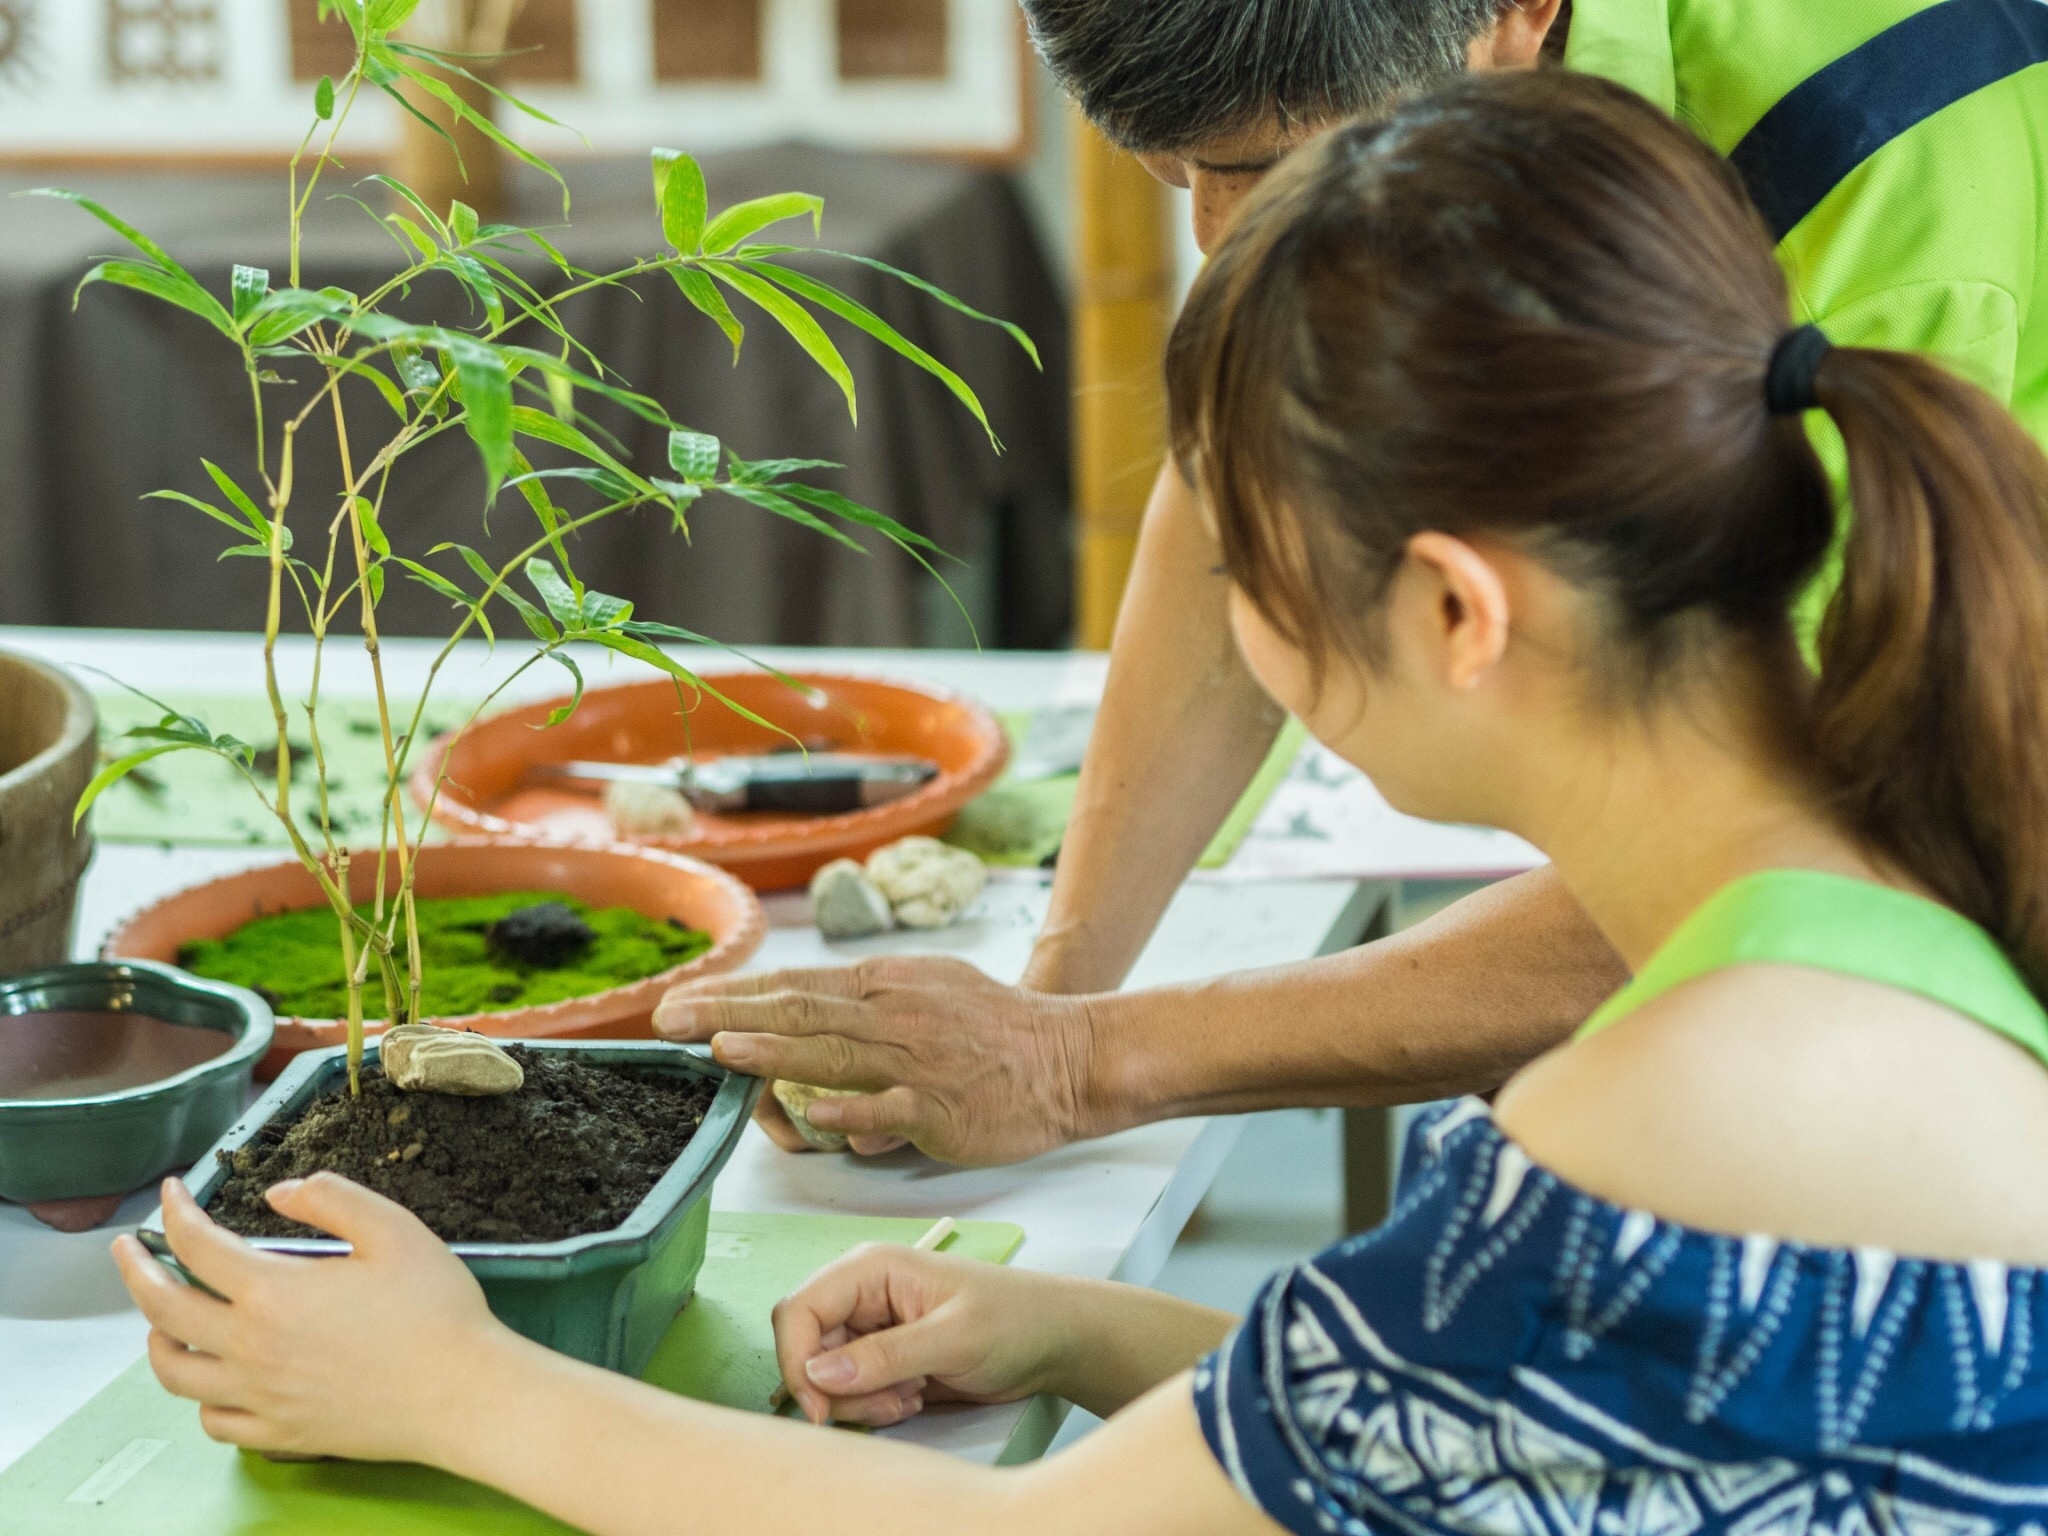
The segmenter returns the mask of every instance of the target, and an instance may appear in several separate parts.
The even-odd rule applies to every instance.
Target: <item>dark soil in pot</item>
[[[296,1237],[325,1236],[278,1216],[263,1197],[271,1184],[321,1171],[336,1172],[403,1204],[447,1242],[547,1243],[616,1227],[630,1214],[690,1143],[716,1095],[713,1081],[581,1063],[562,1053],[537,1052],[516,1045],[508,1048],[526,1073],[524,1087],[500,1098],[465,1098],[398,1091],[375,1065],[364,1068],[361,1097],[350,1097],[345,1086],[314,1101],[296,1121],[271,1125],[226,1161],[232,1175],[208,1208],[218,1222],[246,1236]]]
[[[711,935],[626,908],[595,908],[567,896],[543,892],[517,892],[494,896],[421,899],[418,908],[426,986],[422,1011],[427,1020],[536,1007],[600,993],[688,963],[713,947]],[[250,988],[265,998],[282,1018],[337,1019],[347,1016],[346,979],[334,915],[323,907],[260,918],[223,939],[194,942],[179,952],[179,965],[197,975]],[[382,1001],[373,985],[367,1005],[375,1012]]]

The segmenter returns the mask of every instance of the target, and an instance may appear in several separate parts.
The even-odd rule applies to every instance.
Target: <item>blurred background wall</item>
[[[793,345],[756,327],[737,371],[720,337],[670,289],[600,297],[577,312],[599,349],[679,417],[750,455],[821,457],[846,465],[838,485],[935,539],[966,562],[956,582],[965,616],[914,566],[885,549],[861,559],[734,504],[700,519],[689,548],[653,525],[593,529],[586,574],[669,621],[751,642],[1057,646],[1077,637],[1103,644],[1158,451],[1157,347],[1187,262],[1165,194],[1072,118],[1032,55],[1012,0],[426,0],[413,24],[425,41],[502,40],[501,80],[569,129],[498,112],[505,129],[561,166],[576,197],[565,241],[578,261],[622,261],[658,246],[645,167],[651,145],[687,147],[705,160],[715,202],[796,189],[826,197],[825,246],[891,261],[1025,327],[1041,345],[1042,372],[999,336],[853,269],[837,279],[963,373],[982,395],[1008,451],[999,455],[932,381],[911,377],[862,337],[839,336],[863,390],[859,432]],[[203,490],[202,454],[233,469],[247,430],[239,372],[198,322],[102,287],[71,309],[77,279],[118,241],[64,204],[0,199],[0,622],[205,628],[250,621],[259,572],[213,563],[210,535],[147,490]],[[150,231],[224,294],[230,265],[285,266],[281,164],[308,126],[313,83],[348,70],[349,35],[312,0],[0,0],[0,194],[54,182],[92,193]],[[374,220],[339,199],[312,212],[305,281],[360,287],[396,260]],[[439,536],[474,535],[483,486],[454,444],[420,461],[393,506]],[[557,192],[510,161],[472,171],[465,201],[490,202],[489,169],[502,172],[501,212],[518,222],[560,224]],[[380,99],[355,119],[343,146],[351,178],[402,161],[405,116]],[[431,629],[440,617],[426,592],[393,598],[395,628]],[[461,319],[463,295],[419,293],[421,317]],[[638,454],[656,452],[623,421],[608,422]]]

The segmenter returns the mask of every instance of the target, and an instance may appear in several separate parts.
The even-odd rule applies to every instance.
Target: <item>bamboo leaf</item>
[[[96,800],[109,788],[148,762],[174,752],[193,750],[211,750],[196,743],[179,742],[154,746],[120,758],[104,767],[85,787],[75,807],[72,823],[74,830],[80,825]]]
[[[232,268],[231,279],[232,314],[237,325],[245,324],[269,290],[270,276],[268,270],[237,264]]]
[[[142,292],[202,317],[231,339],[240,340],[232,315],[210,294],[185,272],[124,258],[105,261],[91,269],[78,285],[78,291],[95,282],[105,282]]]
[[[382,530],[376,508],[369,499],[359,496],[354,499],[354,510],[361,527],[366,544],[375,555],[382,559],[389,559],[392,554],[392,547],[388,538]]]
[[[803,526],[864,555],[870,552],[859,542],[780,493],[766,487],[729,483],[718,487],[726,494]]]
[[[38,188],[25,191],[17,195],[49,198],[72,203],[92,215],[131,243],[154,263],[168,271],[190,277],[162,246],[114,214],[97,201],[68,190],[55,188]]]
[[[964,405],[981,425],[998,453],[1003,449],[976,394],[956,372],[896,330],[867,307],[840,292],[801,273],[769,262],[747,263],[746,268],[790,291],[791,293],[847,321],[938,380]]]
[[[665,237],[679,254],[689,255],[699,251],[703,240],[708,212],[708,194],[700,165],[693,157],[681,151],[658,148],[653,151],[653,169],[656,204]]]
[[[688,482],[705,485],[718,479],[721,444],[717,437],[688,430],[675,430],[670,432],[668,440],[668,457],[671,467]]]
[[[853,422],[858,423],[857,399],[852,375],[839,351],[814,318],[776,286],[744,268],[720,264],[709,269],[712,275],[765,310],[807,353],[842,390]]]
[[[251,527],[261,537],[269,537],[270,521],[259,509],[256,504],[225,471],[212,461],[202,458],[202,465],[221,492],[249,521]]]
[[[158,490],[146,494],[143,499],[162,499],[191,506],[233,530],[240,536],[268,540],[268,529],[260,525],[252,527],[222,509],[200,499],[175,490]]]
[[[718,325],[732,344],[735,366],[739,362],[745,329],[715,284],[701,272],[688,267],[674,267],[669,269],[675,283],[692,305]]]
[[[470,605],[470,599],[459,587],[445,576],[418,562],[402,557],[393,556],[394,562],[408,572],[412,579],[459,604]]]
[[[546,723],[548,727],[559,726],[573,716],[580,705],[584,696],[585,682],[581,670],[570,656],[560,651],[549,651],[551,658],[568,670],[574,681],[574,690],[571,700],[566,704],[551,711]]]
[[[505,360],[492,348],[456,333],[448,336],[444,345],[456,369],[456,381],[464,411],[464,426],[478,448],[487,473],[490,497],[494,497],[510,471],[513,446],[511,378]]]
[[[343,289],[329,288],[321,290],[285,289],[269,293],[256,304],[244,321],[247,336],[253,345],[263,348],[278,346],[319,321],[344,321],[354,309],[356,296]]]
[[[1036,345],[1024,330],[1012,322],[984,313],[928,281],[876,258],[844,252],[831,251],[820,253],[878,270],[901,281],[970,319],[1001,329],[1014,340],[1038,368],[1043,369],[1043,363]]]
[[[434,210],[407,185],[393,177],[382,173],[375,173],[365,178],[365,183],[383,186],[406,202],[420,217],[426,228],[433,231],[444,244],[452,239],[447,222]]]
[[[883,534],[894,542],[944,555],[945,551],[924,535],[915,532],[888,515],[853,501],[838,492],[795,483],[784,483],[775,487],[781,494],[857,525]]]
[[[531,407],[515,406],[512,412],[514,430],[521,435],[550,443],[587,459],[618,477],[629,487],[645,487],[646,483],[623,463],[606,451],[579,428]]]
[[[744,202],[724,211],[702,231],[702,249],[706,254],[719,255],[730,251],[749,236],[776,223],[808,215],[813,219],[814,236],[821,232],[824,204],[821,198],[805,193],[780,193]]]
[[[535,557],[528,561],[525,569],[528,580],[542,600],[551,616],[567,630],[580,627],[583,614],[578,596],[563,579],[552,563]]]

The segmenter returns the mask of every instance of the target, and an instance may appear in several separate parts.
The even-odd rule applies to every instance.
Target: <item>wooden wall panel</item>
[[[942,79],[948,74],[948,0],[838,0],[838,39],[839,73],[842,79]]]
[[[762,0],[654,0],[655,74],[660,82],[757,81],[764,74]]]
[[[527,0],[511,31],[507,49],[523,56],[507,61],[505,79],[571,85],[581,78],[576,0]],[[324,24],[319,21],[319,0],[288,0],[290,42],[293,79],[300,81],[316,81],[324,75],[339,78],[353,65],[354,43],[347,24],[335,16]]]

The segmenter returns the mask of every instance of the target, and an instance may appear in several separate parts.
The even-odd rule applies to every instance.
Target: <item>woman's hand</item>
[[[464,1417],[465,1360],[500,1331],[471,1272],[417,1218],[396,1204],[336,1175],[322,1174],[273,1186],[267,1196],[277,1212],[350,1242],[352,1256],[316,1259],[261,1252],[211,1221],[176,1178],[163,1184],[164,1230],[179,1261],[217,1297],[178,1280],[130,1235],[116,1239],[114,1255],[134,1301],[152,1325],[147,1353],[165,1389],[201,1403],[201,1424],[212,1438],[247,1448],[368,1460],[425,1460],[426,1435],[444,1433]]]
[[[1007,1402],[1053,1389],[1059,1354],[1073,1331],[1059,1300],[1064,1281],[1030,1272],[889,1245],[866,1245],[824,1269],[774,1309],[776,1348],[786,1386],[814,1424],[832,1420],[886,1426],[916,1415],[928,1401]]]

